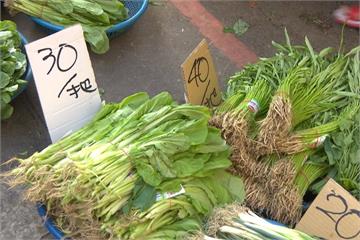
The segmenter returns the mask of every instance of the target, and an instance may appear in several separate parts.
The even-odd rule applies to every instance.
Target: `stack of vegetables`
[[[66,27],[79,23],[82,25],[86,41],[90,44],[91,48],[94,52],[99,54],[107,52],[109,48],[109,40],[105,31],[114,25],[127,19],[128,17],[128,10],[120,0],[109,0],[105,1],[99,0],[65,0],[61,1],[57,0],[39,0],[35,1],[29,0],[6,0],[5,4],[13,13],[18,12],[22,12],[31,16],[40,18],[53,24]]]
[[[0,47],[1,69],[0,73],[1,101],[1,120],[7,119],[11,116],[14,110],[10,103],[12,99],[18,92],[26,83],[26,81],[20,79],[24,74],[26,70],[27,66],[27,62],[26,55],[22,53],[21,48],[21,39],[17,31],[16,24],[11,21],[5,20],[0,22]]]
[[[85,239],[96,238],[137,239],[172,239],[200,229],[202,219],[217,205],[243,200],[244,191],[241,179],[233,176],[225,171],[231,164],[229,147],[221,137],[218,129],[209,126],[210,113],[208,109],[202,106],[178,105],[167,92],[151,98],[145,93],[137,93],[126,98],[118,104],[105,104],[92,121],[81,129],[25,159],[12,159],[19,162],[19,166],[6,174],[9,178],[9,185],[14,186],[25,184],[29,187],[24,195],[29,201],[46,203],[48,214],[55,218],[57,225],[69,236]]]
[[[286,32],[286,45],[274,44],[278,51],[273,57],[260,59],[258,63],[246,67],[239,73],[230,79],[225,101],[216,111],[210,123],[221,129],[223,137],[233,147],[231,173],[244,177],[247,206],[258,213],[287,224],[293,225],[300,219],[303,197],[313,182],[329,172],[329,164],[317,157],[320,151],[323,151],[322,144],[329,135],[340,129],[344,122],[353,122],[355,117],[359,112],[359,80],[360,76],[359,67],[359,47],[355,48],[345,55],[340,51],[334,55],[331,48],[324,49],[318,53],[314,51],[308,39],[305,37],[305,46],[292,46]],[[347,184],[354,187],[359,176],[358,172],[348,171],[353,181],[346,180]],[[346,160],[341,165],[355,165],[354,161]],[[354,147],[351,154],[356,154]],[[355,126],[351,131],[356,132]]]
[[[199,232],[188,238],[193,240],[197,239],[202,240],[238,240],[270,240],[274,239],[289,240],[312,240],[316,239],[300,231],[287,228],[287,227],[272,223],[258,216],[249,209],[237,203],[233,203],[220,208],[216,208],[206,222],[204,232]]]
[[[311,190],[317,193],[321,190],[321,187],[325,184],[329,177],[333,178],[346,189],[351,192],[353,196],[360,200],[360,113],[359,109],[360,101],[360,60],[359,51],[357,51],[353,61],[349,63],[348,79],[349,81],[350,92],[340,92],[340,94],[345,94],[352,98],[353,105],[357,110],[352,118],[342,119],[337,130],[329,134],[324,143],[324,148],[317,151],[314,156],[330,166],[327,176],[311,186]],[[336,109],[326,113],[325,117],[329,117],[336,118],[337,114]]]

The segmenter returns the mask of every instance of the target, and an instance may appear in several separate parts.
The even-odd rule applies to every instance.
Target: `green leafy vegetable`
[[[26,56],[21,52],[21,42],[20,37],[16,29],[16,25],[11,21],[5,20],[0,22],[0,47],[1,65],[0,78],[1,100],[1,119],[4,120],[10,118],[14,110],[10,103],[12,99],[26,83],[26,81],[20,79],[26,70],[27,64]]]
[[[128,17],[128,10],[120,0],[109,0],[105,1],[95,0],[71,0],[61,1],[55,0],[47,1],[41,0],[37,1],[25,0],[10,0],[5,2],[7,6],[12,11],[18,11],[33,16],[41,18],[54,24],[66,27],[79,23],[82,25],[86,41],[90,44],[91,48],[95,53],[102,54],[108,51],[109,47],[109,40],[105,31],[114,25],[127,19]]]

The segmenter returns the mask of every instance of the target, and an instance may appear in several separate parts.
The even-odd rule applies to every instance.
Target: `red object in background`
[[[334,12],[334,16],[337,22],[342,24],[346,24],[347,26],[356,28],[360,28],[360,6],[342,6]]]

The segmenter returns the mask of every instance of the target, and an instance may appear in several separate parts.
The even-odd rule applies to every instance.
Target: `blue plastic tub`
[[[132,26],[140,17],[145,11],[147,8],[148,4],[148,0],[129,0],[127,1],[123,1],[126,8],[128,8],[129,12],[129,18],[122,22],[121,22],[106,30],[107,35],[111,38],[114,37],[123,32]],[[65,28],[62,26],[56,25],[39,18],[35,17],[31,17],[33,21],[42,26],[54,32],[60,31],[61,30]]]
[[[28,82],[28,83],[23,86],[17,90],[17,92],[12,96],[12,100],[16,98],[18,95],[24,91],[31,80],[33,79],[32,72],[29,62],[27,58],[27,66],[26,70],[24,74],[21,78],[22,79]],[[21,48],[22,52],[26,55],[25,47],[24,47],[28,42],[26,38],[25,38],[23,34],[21,34],[18,30],[18,33],[21,39],[21,44],[22,44]]]
[[[43,223],[46,228],[53,237],[57,240],[64,240],[65,236],[62,231],[58,229],[54,223],[51,218],[47,217],[46,207],[44,205],[40,204],[37,205],[38,212],[44,223]],[[286,226],[281,223],[272,220],[266,219],[269,223],[280,226]]]
[[[53,237],[58,240],[64,240],[64,236],[63,232],[58,229],[54,223],[51,218],[48,218],[46,208],[44,205],[40,204],[37,205],[38,212],[43,221],[43,223],[46,228]]]

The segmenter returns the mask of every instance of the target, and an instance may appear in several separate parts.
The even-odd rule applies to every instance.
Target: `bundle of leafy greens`
[[[350,70],[348,73],[348,79],[351,92],[347,93],[343,92],[343,94],[346,94],[352,97],[352,102],[349,108],[354,115],[341,119],[338,130],[331,133],[324,143],[324,147],[317,152],[318,157],[328,164],[329,164],[331,168],[328,172],[327,176],[311,186],[312,190],[319,192],[321,188],[327,181],[329,177],[333,178],[358,199],[360,199],[360,128],[360,77],[359,73],[360,61],[359,52],[357,52],[349,66]],[[336,116],[335,112],[329,112],[329,115]]]
[[[317,53],[312,47],[309,40],[305,37],[305,45],[292,46],[289,37],[285,31],[286,45],[274,44],[278,51],[275,56],[269,58],[261,59],[258,63],[246,66],[242,71],[230,78],[224,103],[216,109],[211,123],[222,130],[222,135],[233,150],[231,157],[232,162],[231,173],[235,175],[242,176],[245,183],[247,206],[258,213],[287,224],[293,225],[300,219],[303,197],[312,183],[326,174],[330,169],[329,164],[324,161],[324,157],[318,157],[322,149],[322,144],[329,134],[334,134],[349,119],[353,119],[359,108],[358,104],[353,100],[359,98],[359,93],[354,91],[353,86],[360,76],[359,69],[354,67],[358,62],[359,47],[355,48],[346,54],[342,53],[341,46],[338,53],[332,54],[332,48],[326,48]],[[349,170],[348,173],[354,182],[358,176]],[[249,114],[252,109],[256,109],[255,114]],[[246,110],[243,104],[248,102]],[[343,164],[348,165],[349,161]]]
[[[0,47],[1,69],[0,73],[1,101],[1,120],[7,119],[11,116],[14,110],[10,103],[12,99],[18,92],[22,88],[26,85],[26,81],[20,79],[24,74],[26,70],[27,66],[27,62],[26,55],[22,53],[21,48],[21,40],[19,35],[16,29],[16,25],[13,21],[5,20],[0,22]]]
[[[196,236],[188,239],[196,239],[215,240],[244,240],[268,240],[272,239],[291,240],[295,239],[300,240],[312,240],[316,239],[300,231],[288,228],[284,226],[276,225],[258,216],[249,209],[238,204],[234,203],[220,208],[216,208],[207,221],[206,224],[205,234],[201,233],[193,236]]]
[[[11,12],[20,12],[43,19],[53,24],[66,27],[79,23],[82,25],[86,41],[90,44],[92,51],[99,54],[107,52],[109,48],[109,40],[105,31],[114,25],[127,19],[128,17],[128,10],[120,0],[109,0],[105,1],[97,0],[39,0],[35,1],[27,0],[7,0],[5,4],[9,8]]]
[[[96,237],[105,238],[111,236],[122,239],[138,239],[139,237],[151,239],[173,239],[176,235],[197,230],[200,226],[202,217],[206,216],[215,206],[235,201],[243,201],[243,181],[223,171],[232,164],[228,158],[230,153],[229,148],[221,137],[218,129],[208,126],[210,115],[209,110],[203,106],[179,105],[165,92],[151,98],[145,93],[138,93],[130,96],[116,104],[106,104],[89,124],[81,129],[26,159],[16,159],[20,165],[8,173],[11,187],[24,183],[29,186],[25,195],[28,200],[45,203],[49,214],[55,218],[59,227],[66,233],[74,237],[87,238]]]

